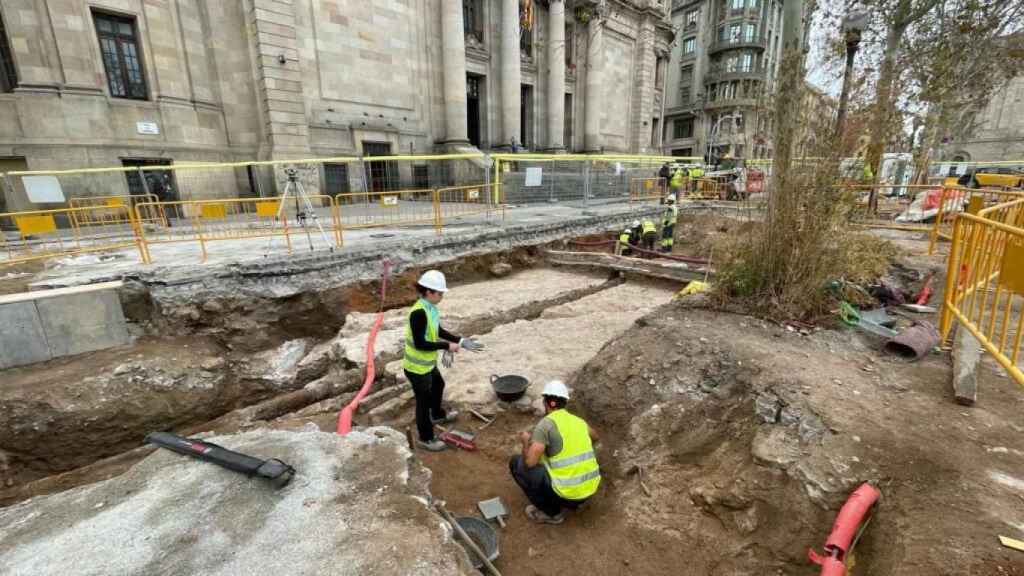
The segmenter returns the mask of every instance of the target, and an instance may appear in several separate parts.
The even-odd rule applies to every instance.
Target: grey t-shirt
[[[563,445],[563,440],[554,422],[548,418],[542,418],[532,431],[531,442],[543,444],[545,447],[545,454],[549,459],[561,452]]]

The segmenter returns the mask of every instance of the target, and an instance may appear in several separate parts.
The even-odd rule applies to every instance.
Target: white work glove
[[[460,347],[468,351],[474,352],[478,352],[484,350],[485,346],[484,344],[477,341],[472,337],[461,338],[459,345]]]
[[[442,354],[442,358],[441,363],[444,368],[451,368],[454,358],[454,354],[449,350],[445,350]]]

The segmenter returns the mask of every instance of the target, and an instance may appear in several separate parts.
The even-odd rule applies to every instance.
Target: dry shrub
[[[835,307],[835,299],[828,287],[832,281],[868,282],[886,274],[896,249],[884,240],[852,232],[849,223],[855,202],[855,196],[841,184],[841,153],[833,138],[823,137],[820,145],[804,152],[811,158],[776,157],[764,222],[716,247],[718,298],[756,313],[782,319],[814,319]],[[784,126],[777,124],[776,140],[788,139],[791,143],[796,135],[807,132],[800,126],[801,118],[786,111]]]

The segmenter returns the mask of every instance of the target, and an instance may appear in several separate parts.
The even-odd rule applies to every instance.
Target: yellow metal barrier
[[[204,263],[209,256],[207,244],[214,241],[243,241],[255,238],[269,238],[265,247],[250,242],[233,246],[239,249],[261,249],[265,252],[272,247],[274,238],[282,236],[289,253],[293,251],[295,239],[306,240],[311,248],[317,243],[331,247],[342,246],[341,229],[338,222],[335,202],[332,197],[324,195],[307,195],[313,211],[299,198],[270,198],[228,199],[138,203],[136,209],[139,221],[145,223],[138,226],[146,261],[152,261],[152,247],[163,244],[189,242],[199,242]],[[324,237],[319,233],[322,226]]]
[[[336,218],[341,229],[361,229],[379,227],[392,227],[429,224],[438,227],[435,201],[435,191],[431,189],[417,189],[373,192],[354,192],[338,194],[334,197],[337,214]]]
[[[1018,198],[979,210],[977,214],[965,213],[956,217],[948,262],[945,296],[940,323],[940,331],[944,341],[948,338],[954,320],[959,321],[1019,384],[1024,385],[1024,373],[1019,366],[1021,339],[1024,332],[1024,198]]]
[[[87,253],[109,251],[132,247],[139,249],[141,260],[148,261],[137,232],[138,228],[132,219],[130,207],[123,206],[86,207],[6,213],[0,214],[0,248],[8,254],[6,260],[0,261],[0,266],[60,256],[72,256]],[[10,239],[3,230],[17,230],[17,239]],[[82,222],[89,222],[89,228],[82,229]]]
[[[450,187],[438,189],[435,194],[435,203],[437,210],[438,233],[440,234],[440,229],[453,219],[480,214],[484,214],[489,217],[492,212],[499,212],[503,221],[505,217],[505,208],[503,204],[495,204],[492,200],[493,193],[491,184]]]
[[[629,184],[629,190],[630,202],[656,200],[662,200],[668,193],[668,183],[665,178],[657,177],[651,178],[631,178]]]
[[[989,189],[974,189],[954,186],[943,188],[937,206],[937,212],[935,216],[930,234],[929,255],[933,254],[938,240],[952,240],[952,234],[955,218],[964,212],[976,214],[985,208],[1024,197],[1024,192],[1011,190]]]
[[[139,203],[149,203],[158,202],[159,198],[151,193],[141,195],[127,195],[84,197],[74,197],[69,200],[69,207],[74,208],[93,208],[94,210],[81,213],[76,215],[76,220],[79,226],[103,226],[111,224],[124,224],[131,220],[136,214],[133,207]],[[157,222],[166,225],[162,213],[158,218]],[[132,208],[126,212],[117,209],[125,206]],[[125,216],[130,220],[120,221],[116,218]]]
[[[727,189],[728,183],[720,178],[702,177],[694,179],[687,179],[684,189],[688,190],[685,197],[697,200],[701,199],[710,200],[725,200],[727,196]]]

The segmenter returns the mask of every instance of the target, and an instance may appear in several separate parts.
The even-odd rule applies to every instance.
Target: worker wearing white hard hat
[[[536,523],[559,524],[564,521],[566,509],[576,509],[596,492],[600,484],[601,476],[593,444],[598,440],[597,432],[582,419],[565,409],[571,395],[568,388],[561,380],[552,380],[545,385],[541,394],[546,415],[531,432],[520,433],[521,453],[514,456],[509,463],[510,472],[530,502],[525,511],[527,516]]]
[[[413,389],[416,405],[416,421],[420,447],[433,451],[443,450],[447,445],[434,437],[434,424],[454,422],[458,413],[443,409],[442,400],[445,383],[437,366],[439,353],[442,357],[442,365],[450,368],[454,353],[462,349],[476,352],[482,350],[484,346],[472,338],[462,338],[445,330],[440,324],[440,313],[437,307],[448,290],[444,274],[437,270],[429,270],[421,275],[415,287],[420,297],[410,309],[406,326],[404,343],[403,370]]]

